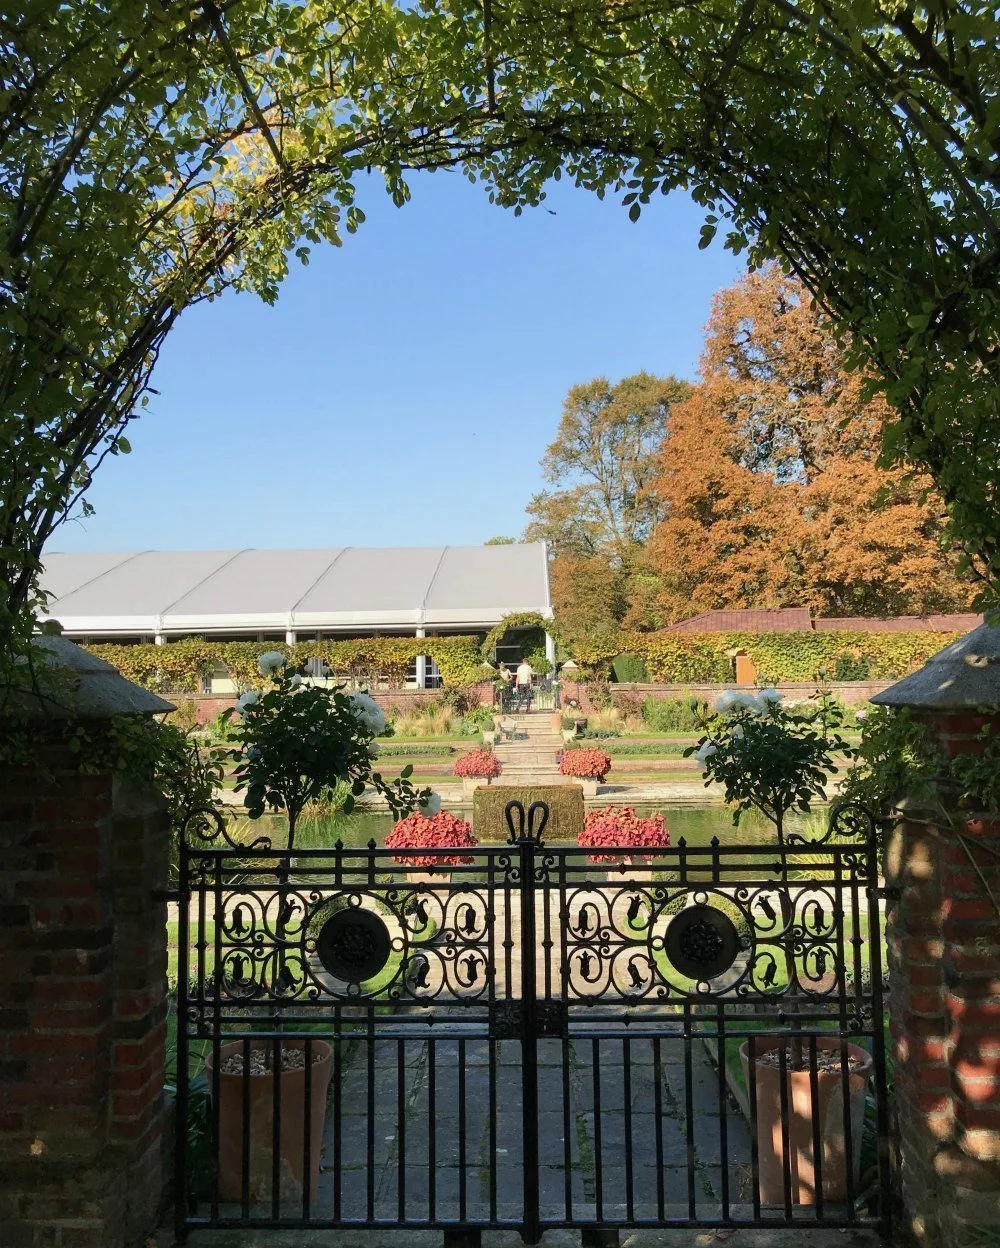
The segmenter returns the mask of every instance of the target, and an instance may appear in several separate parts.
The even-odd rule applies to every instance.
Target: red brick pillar
[[[75,769],[73,756],[39,743],[37,755],[49,770],[0,770],[0,1244],[5,1248],[113,1248],[142,1243],[154,1227],[161,1198],[166,970],[165,909],[152,893],[166,884],[168,841],[162,801],[150,791],[142,791],[111,775],[84,775]]]
[[[954,798],[942,793],[942,801],[952,806],[952,820],[903,804],[904,817],[891,838],[886,859],[887,883],[902,890],[888,923],[890,980],[889,1005],[893,1040],[894,1088],[900,1188],[906,1228],[919,1242],[941,1247],[994,1242],[990,1235],[1000,1236],[1000,915],[989,894],[1000,900],[1000,820],[973,810],[956,810]],[[982,752],[982,726],[1000,733],[1000,717],[945,709],[920,711],[948,755]]]

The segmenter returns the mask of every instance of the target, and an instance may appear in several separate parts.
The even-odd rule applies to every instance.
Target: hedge
[[[338,640],[301,641],[292,646],[281,643],[249,641],[219,642],[195,638],[183,639],[163,645],[99,643],[86,646],[90,652],[114,665],[126,678],[154,692],[199,692],[201,679],[209,677],[221,666],[239,687],[259,686],[258,656],[268,651],[281,651],[299,666],[312,658],[322,658],[336,677],[365,685],[374,685],[380,678],[400,687],[404,682],[410,661],[420,654],[428,654],[437,665],[445,686],[462,686],[476,683],[491,676],[482,666],[477,636],[453,636],[434,638],[387,637]]]
[[[544,841],[574,841],[583,827],[584,813],[583,789],[580,785],[560,785],[522,786],[493,784],[476,788],[473,798],[473,830],[480,841],[488,843],[504,843],[510,839],[504,816],[505,804],[512,799],[520,800],[526,812],[534,801],[544,801],[549,807],[549,819],[544,832]]]
[[[927,659],[963,634],[952,632],[894,632],[806,631],[756,634],[739,632],[629,637],[629,651],[643,656],[652,681],[675,684],[732,682],[733,676],[733,653],[742,649],[753,663],[759,678],[778,681],[809,681],[815,679],[820,667],[825,667],[830,680],[836,677],[839,660],[861,679],[897,680],[921,666]]]

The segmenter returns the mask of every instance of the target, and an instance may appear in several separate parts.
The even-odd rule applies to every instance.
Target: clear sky
[[[372,186],[362,201],[369,220],[342,248],[315,249],[308,267],[294,263],[274,308],[251,295],[232,295],[186,312],[166,343],[153,382],[159,393],[129,433],[133,454],[104,462],[89,496],[97,515],[62,526],[49,545],[59,550],[209,549],[478,543],[498,534],[520,535],[527,499],[541,487],[537,463],[554,433],[568,387],[603,374],[613,381],[638,370],[694,377],[712,293],[733,280],[743,266],[719,245],[697,251],[701,212],[680,194],[658,198],[634,225],[620,204],[558,183],[543,206],[515,217],[457,174],[415,177],[412,201],[400,210]]]

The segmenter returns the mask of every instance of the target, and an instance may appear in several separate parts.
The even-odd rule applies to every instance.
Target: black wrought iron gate
[[[181,849],[178,909],[180,981],[178,999],[177,1235],[208,1227],[435,1227],[468,1240],[478,1228],[513,1227],[530,1243],[549,1227],[885,1225],[888,1209],[887,1107],[882,1009],[881,899],[871,821],[850,807],[820,843],[676,845],[636,859],[543,842],[544,807],[525,812],[511,807],[512,843],[475,848],[454,866],[402,865],[377,845],[287,851],[231,843],[222,825],[202,825]]]

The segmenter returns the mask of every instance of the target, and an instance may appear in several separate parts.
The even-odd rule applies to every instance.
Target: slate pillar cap
[[[149,715],[168,712],[176,709],[173,704],[127,680],[111,665],[60,634],[33,636],[32,645],[36,667],[51,667],[64,674],[62,679],[51,682],[42,680],[38,689],[31,686],[27,660],[17,669],[25,672],[23,687],[18,680],[6,698],[6,706],[31,720],[108,719],[118,715]]]
[[[870,699],[872,703],[888,707],[951,711],[966,711],[1000,708],[1000,627],[984,624],[947,646],[927,660],[923,667]]]

